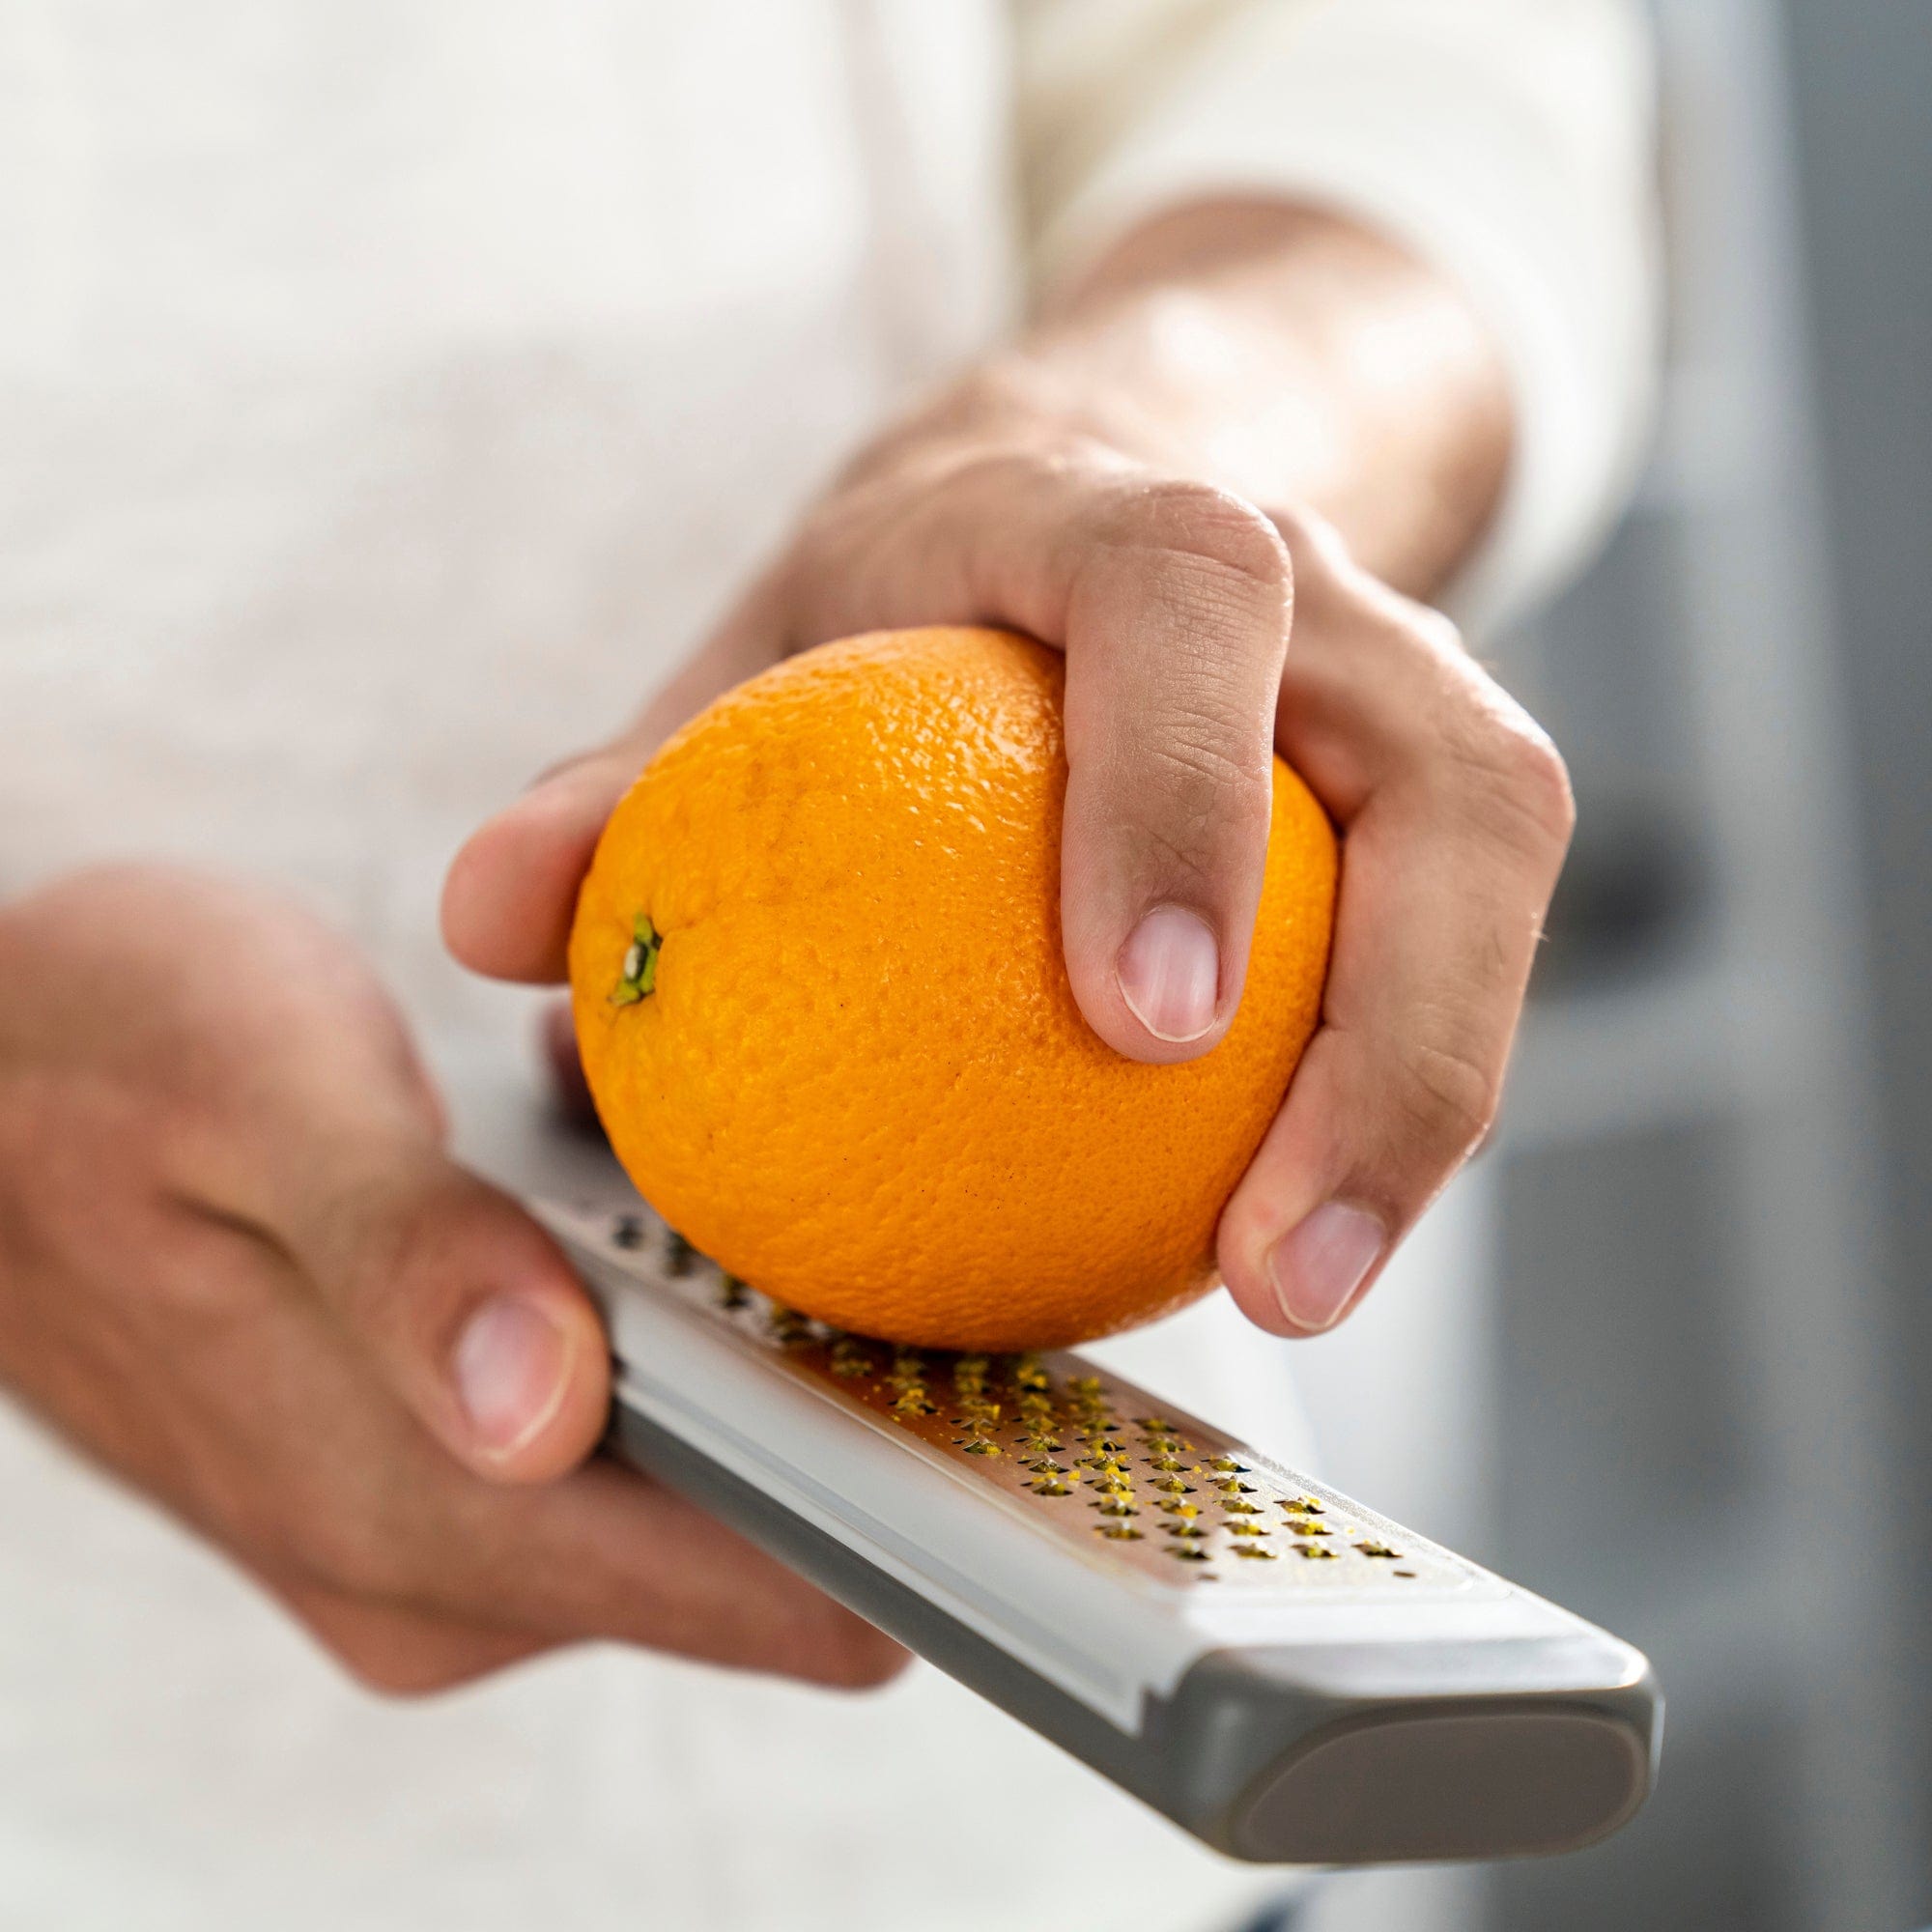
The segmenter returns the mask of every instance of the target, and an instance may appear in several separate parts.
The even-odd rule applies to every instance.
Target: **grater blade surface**
[[[1274,1464],[1214,1428],[1067,1351],[994,1355],[908,1348],[833,1329],[776,1302],[725,1274],[645,1209],[611,1215],[605,1233],[630,1271],[670,1294],[789,1378],[865,1419],[1023,1516],[1039,1533],[1124,1573],[1143,1587],[1183,1591],[1209,1588],[1253,1596],[1432,1596],[1467,1587],[1475,1573],[1460,1559],[1309,1479]]]

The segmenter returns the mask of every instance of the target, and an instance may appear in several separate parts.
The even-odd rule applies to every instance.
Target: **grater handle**
[[[1579,1624],[1577,1635],[1515,1641],[1227,1648],[1203,1657],[1166,1698],[1147,1697],[1140,1728],[1125,1732],[1001,1647],[620,1398],[608,1444],[617,1458],[683,1493],[913,1650],[1220,1851],[1247,1861],[1322,1865],[1485,1860],[1576,1850],[1619,1830],[1646,1799],[1661,1741],[1662,1700],[1646,1662],[1628,1646]]]
[[[1154,1406],[1154,1398],[1068,1356],[1036,1360],[1015,1407],[1044,1404],[1057,1420],[1001,1419],[983,1357],[867,1371],[844,1339],[816,1337],[791,1313],[766,1306],[645,1217],[531,1204],[578,1263],[609,1321],[617,1371],[609,1452],[681,1492],[996,1705],[1223,1853],[1255,1862],[1317,1864],[1473,1860],[1575,1849],[1617,1830],[1648,1795],[1661,1736],[1662,1700],[1645,1660],[1628,1645],[1322,1487],[1275,1468],[1177,1409],[1129,1423],[1160,1447],[1159,1481],[1185,1485],[1175,1452],[1208,1445],[1188,1467],[1214,1494],[1227,1575],[1201,1556],[1200,1506],[1154,1485],[1133,1501],[1112,1403]],[[997,1446],[1000,1430],[1087,1436],[1090,1456],[1017,1488]],[[1174,1510],[1167,1536],[1196,1554],[1182,1588],[1123,1519]],[[1309,1577],[1237,1559],[1272,1535],[1309,1563]],[[1095,1524],[1070,1514],[1073,1467],[1085,1468]],[[1288,1520],[1265,1532],[1254,1520],[1270,1499]],[[1322,1578],[1344,1581],[1324,1603]]]

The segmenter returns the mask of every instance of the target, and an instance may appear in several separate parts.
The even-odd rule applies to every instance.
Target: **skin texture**
[[[1058,935],[1064,659],[1008,632],[926,629],[830,644],[787,661],[719,700],[667,746],[611,815],[580,900],[570,953],[582,1064],[615,1151],[651,1204],[702,1251],[781,1302],[844,1328],[922,1346],[998,1350],[1068,1345],[1154,1319],[1208,1287],[1219,1212],[1267,1127],[1318,1016],[1336,879],[1333,834],[1305,785],[1276,766],[1266,876],[1240,1011],[1216,1053],[1172,1067],[1116,1055],[1086,1026],[1067,980]],[[650,994],[617,1001],[639,915],[660,941]]]
[[[0,912],[0,1372],[70,1441],[231,1553],[363,1682],[391,1691],[438,1689],[562,1642],[603,1635],[843,1685],[876,1682],[898,1664],[897,1647],[682,1500],[608,1464],[580,1465],[601,1432],[609,1388],[604,1336],[566,1263],[520,1208],[444,1158],[440,1109],[388,1000],[349,948],[304,914],[188,873],[125,867],[77,875]],[[445,1367],[453,1340],[479,1304],[507,1290],[543,1307],[563,1339],[561,1395],[520,1440],[488,1442],[465,1416]]]
[[[1241,1307],[1278,1333],[1307,1329],[1292,1309],[1324,1268],[1346,1308],[1492,1120],[1532,952],[1571,824],[1564,770],[1546,739],[1418,604],[1481,532],[1508,459],[1509,417],[1497,360],[1458,295],[1396,251],[1312,212],[1236,206],[1188,209],[1149,226],[1035,327],[881,438],[828,490],[786,548],[641,716],[480,829],[452,867],[442,915],[454,950],[480,972],[560,980],[573,903],[608,813],[659,742],[718,694],[801,646],[874,628],[999,621],[1065,653],[1068,779],[1063,842],[1061,926],[1071,991],[1099,1040],[1130,1060],[1179,1064],[1210,1050],[1233,1017],[1262,874],[1271,749],[1305,777],[1345,840],[1334,952],[1321,1027],[1220,1225],[1217,1258]],[[127,870],[83,875],[0,909],[0,1381],[75,1444],[232,1554],[366,1682],[408,1690],[455,1683],[547,1647],[600,1635],[838,1683],[875,1682],[896,1660],[886,1641],[678,1502],[586,1458],[609,1393],[592,1310],[540,1230],[444,1158],[438,1104],[379,988],[341,942],[263,896],[185,875]],[[1192,1038],[1160,1037],[1123,998],[1120,970],[1141,915],[1170,907],[1220,942],[1208,1025]],[[1374,1253],[1310,1227],[1334,1203],[1372,1230]]]
[[[1213,1050],[1237,1010],[1264,861],[1272,753],[1303,776],[1344,838],[1335,945],[1321,1020],[1283,1105],[1221,1219],[1216,1258],[1231,1292],[1251,1320],[1284,1336],[1319,1332],[1346,1315],[1492,1122],[1532,959],[1574,819],[1566,771],[1547,736],[1466,653],[1453,625],[1419,602],[1482,533],[1508,460],[1509,421],[1499,368],[1478,324],[1453,292],[1385,243],[1308,211],[1216,204],[1151,224],[1030,333],[863,451],[770,568],[632,726],[562,766],[475,835],[452,866],[443,903],[445,937],[467,964],[501,978],[559,981],[576,895],[610,810],[665,736],[724,691],[797,650],[831,638],[923,623],[998,621],[1066,655],[1061,935],[1073,996],[1097,1038],[1128,1059],[1172,1065]],[[1190,1037],[1146,1024],[1122,980],[1142,920],[1167,908],[1192,915],[1215,939],[1212,1009]]]

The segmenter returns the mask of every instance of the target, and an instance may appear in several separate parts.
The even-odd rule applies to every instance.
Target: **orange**
[[[1231,1031],[1207,1057],[1165,1068],[1122,1059],[1090,1031],[1075,1004],[1059,947],[1063,659],[1030,639],[991,630],[929,629],[855,638],[796,656],[716,700],[663,748],[611,816],[581,895],[569,952],[576,1022],[586,1076],[615,1151],[645,1199],[697,1248],[776,1299],[838,1326],[910,1344],[992,1350],[1065,1345],[1151,1320],[1210,1286],[1216,1218],[1266,1128],[1318,1017],[1338,865],[1331,828],[1304,784],[1277,759],[1266,874],[1244,995]]]

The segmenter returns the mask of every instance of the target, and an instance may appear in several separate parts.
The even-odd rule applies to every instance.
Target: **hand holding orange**
[[[645,1198],[700,1249],[775,1298],[840,1327],[925,1346],[997,1350],[1065,1345],[1151,1320],[1209,1286],[1216,1219],[1266,1130],[1319,1017],[1338,870],[1334,833],[1305,784],[1277,758],[1264,882],[1241,1007],[1224,1038],[1203,1058],[1172,1066],[1126,1061],[1094,1036],[1074,1001],[1060,949],[1060,834],[1065,781],[1061,655],[1005,631],[932,629],[856,638],[795,656],[719,698],[665,746],[611,814],[582,891],[569,949],[573,1003],[584,1070],[613,1149]]]

